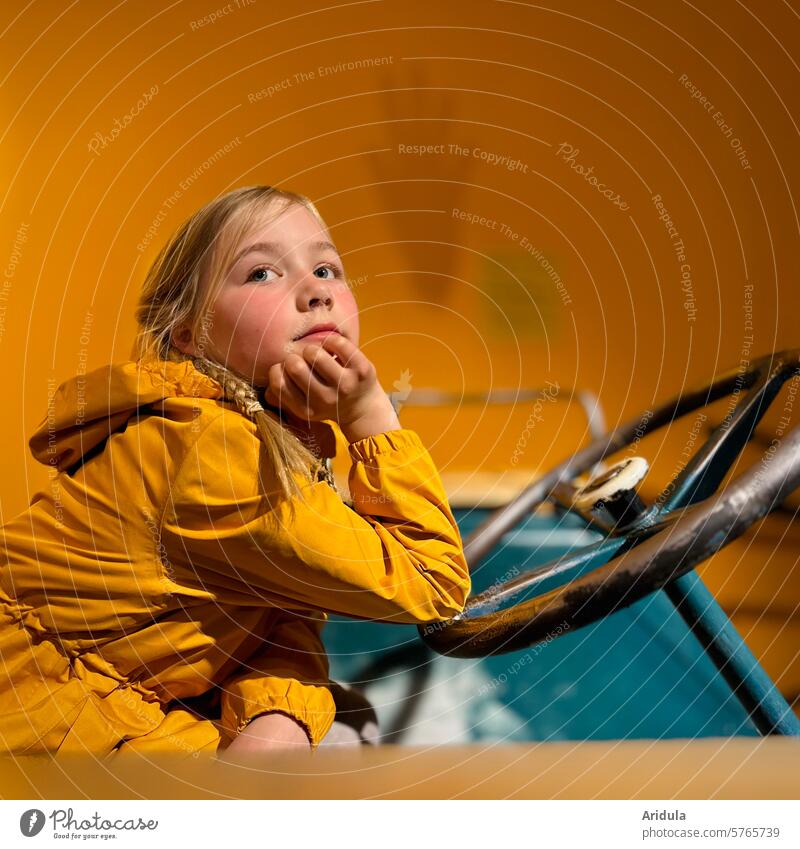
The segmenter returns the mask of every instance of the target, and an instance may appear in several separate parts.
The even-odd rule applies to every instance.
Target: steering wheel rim
[[[739,536],[776,507],[800,484],[800,425],[781,440],[774,440],[767,455],[729,483],[722,493],[715,492],[786,380],[800,372],[800,348],[760,357],[745,371],[731,370],[712,383],[663,403],[646,422],[641,415],[592,443],[531,484],[508,505],[496,511],[465,540],[464,553],[472,571],[490,554],[503,535],[540,503],[569,489],[568,480],[597,466],[607,456],[687,414],[727,396],[749,390],[668,485],[650,509],[623,532],[607,527],[608,538],[543,566],[528,571],[469,599],[462,613],[449,620],[418,626],[420,637],[433,651],[454,657],[473,658],[516,651],[592,623],[635,602],[686,573]],[[598,566],[575,581],[502,610],[496,609],[503,603],[529,591],[544,579],[594,561]],[[581,513],[588,522],[597,518]]]

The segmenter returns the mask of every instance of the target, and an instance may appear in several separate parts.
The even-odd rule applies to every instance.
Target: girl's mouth
[[[339,333],[337,327],[331,323],[324,324],[319,324],[312,327],[305,333],[295,338],[295,341],[308,338],[321,338],[332,332]]]
[[[324,330],[320,331],[316,331],[312,332],[300,337],[300,339],[308,339],[323,338],[332,333],[335,333],[339,335],[338,331],[332,330]]]

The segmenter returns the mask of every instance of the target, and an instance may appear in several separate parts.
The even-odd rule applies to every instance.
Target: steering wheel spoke
[[[507,581],[499,590],[491,588],[473,597],[470,601],[470,610],[472,615],[481,616],[497,610],[502,606],[518,602],[543,582],[558,578],[563,582],[570,580],[591,565],[596,568],[602,565],[615,555],[626,541],[623,537],[604,539],[532,569]]]
[[[664,511],[694,503],[715,492],[729,470],[753,435],[755,428],[780,390],[783,384],[793,372],[793,368],[780,367],[773,370],[765,368],[758,375],[749,392],[713,431],[704,444],[695,453],[690,461],[661,494],[657,502]],[[763,358],[759,363],[764,367]]]

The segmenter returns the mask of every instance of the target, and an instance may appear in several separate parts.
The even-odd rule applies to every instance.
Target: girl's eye
[[[333,279],[342,276],[341,269],[334,265],[330,264],[330,265],[321,266],[314,271],[315,275],[319,276],[323,279]],[[329,272],[329,274],[323,277],[317,272]]]
[[[247,279],[248,282],[252,281],[255,282],[266,282],[272,278],[265,276],[255,276],[258,275],[266,275],[270,273],[274,275],[276,272],[268,267],[263,266],[255,268],[251,271]]]

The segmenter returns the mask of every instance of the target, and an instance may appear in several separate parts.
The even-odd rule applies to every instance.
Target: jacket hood
[[[42,463],[63,470],[72,466],[116,431],[122,430],[141,407],[175,396],[185,396],[214,399],[223,398],[223,390],[219,383],[196,369],[189,360],[179,362],[147,359],[107,365],[67,380],[60,385],[48,402],[48,412],[28,442],[34,458]]]
[[[70,468],[115,432],[125,429],[130,418],[139,413],[140,408],[173,397],[220,399],[224,397],[223,389],[217,381],[197,369],[190,360],[177,361],[148,358],[107,365],[67,380],[60,385],[48,403],[48,413],[37,427],[28,444],[35,460],[62,471]],[[334,457],[336,452],[335,435],[330,425],[323,422],[303,422],[283,411],[265,404],[265,408],[274,414],[306,445],[316,445],[322,457]]]

